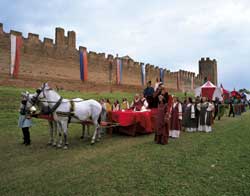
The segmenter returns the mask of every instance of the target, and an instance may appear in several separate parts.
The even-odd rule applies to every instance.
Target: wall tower
[[[209,80],[210,81],[215,85],[217,86],[218,85],[217,66],[217,61],[215,59],[211,60],[210,59],[208,56],[205,60],[205,58],[201,58],[201,60],[199,62],[199,74],[202,78],[205,81]]]

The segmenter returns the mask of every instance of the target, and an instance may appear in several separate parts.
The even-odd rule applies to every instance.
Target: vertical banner
[[[15,78],[19,77],[18,76],[20,64],[21,49],[22,45],[22,37],[20,36],[16,36],[11,34],[10,38],[11,40],[11,56],[10,71],[10,75]]]
[[[122,82],[122,66],[123,68],[122,64],[122,60],[118,58],[117,57],[116,70],[116,84],[121,84]]]
[[[160,68],[160,80],[164,85],[164,69],[162,68]]]
[[[195,89],[194,88],[194,76],[192,74],[191,81],[191,90]]]
[[[143,87],[146,83],[146,69],[145,71],[146,68],[144,64],[141,64],[141,82]]]
[[[177,90],[181,89],[180,88],[180,79],[179,72],[177,72]]]
[[[87,81],[88,77],[88,67],[87,54],[86,50],[82,50],[84,51],[80,51],[80,79],[83,81]]]

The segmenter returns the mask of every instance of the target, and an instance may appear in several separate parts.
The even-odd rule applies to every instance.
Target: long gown
[[[163,145],[168,143],[169,130],[169,126],[168,122],[166,118],[168,114],[167,111],[167,104],[161,103],[157,105],[158,106],[156,118],[156,127],[155,138],[155,142],[159,144],[163,144]]]
[[[195,132],[197,129],[197,125],[195,113],[195,105],[190,103],[186,105],[185,111],[183,117],[183,118],[185,129],[188,132]]]
[[[180,136],[181,125],[180,120],[182,120],[182,108],[181,104],[177,102],[178,103],[173,103],[171,112],[170,125],[170,129],[169,136],[173,138],[179,138]]]
[[[212,112],[214,108],[213,104],[212,104],[208,102],[204,102],[206,103],[201,103],[197,105],[197,109],[200,111],[199,122],[198,131],[200,131],[211,132],[212,130],[212,122],[213,118],[212,116]]]

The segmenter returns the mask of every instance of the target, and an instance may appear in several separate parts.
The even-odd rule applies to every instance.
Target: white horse
[[[35,95],[36,94],[30,94],[30,93],[26,91],[27,92],[21,94],[25,97],[25,98],[27,101],[27,107],[30,108],[35,105],[37,106],[42,114],[50,114],[49,107],[48,103],[43,101],[36,101],[38,102],[34,103],[33,99]],[[56,146],[57,142],[56,143],[57,129],[57,122],[53,120],[48,120],[49,131],[50,139],[49,137],[48,145],[51,145]]]
[[[31,94],[27,91],[24,93],[21,94],[26,97],[26,99],[28,102],[28,106],[27,107],[29,108],[34,105],[36,105],[39,109],[42,115],[43,114],[48,115],[52,114],[50,110],[50,109],[49,105],[47,101],[38,101],[34,102],[33,99],[35,96],[35,94]],[[53,118],[52,120],[48,120],[49,131],[49,135],[50,137],[48,143],[48,145],[57,146],[57,123]],[[86,124],[87,128],[87,136],[85,133],[85,126],[84,124],[82,127],[82,136],[79,138],[83,139],[86,138],[90,136],[90,126]],[[76,101],[82,101],[82,99],[78,98],[72,100]]]
[[[101,136],[99,130],[100,118],[102,110],[102,107],[100,103],[94,100],[87,100],[85,101],[81,99],[75,99],[71,100],[67,99],[63,99],[59,94],[49,87],[50,86],[46,83],[39,89],[37,91],[33,97],[33,100],[40,101],[46,101],[52,111],[54,120],[56,121],[60,131],[59,135],[60,139],[58,147],[61,147],[62,143],[62,138],[60,133],[64,133],[64,148],[67,149],[68,147],[67,134],[68,136],[68,123],[79,123],[90,122],[94,125],[95,129],[91,142],[91,144],[94,144],[96,140],[96,136],[98,136],[97,140],[98,142]]]

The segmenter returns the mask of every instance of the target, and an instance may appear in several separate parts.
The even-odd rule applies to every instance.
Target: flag
[[[160,68],[160,80],[164,85],[164,71],[166,71],[162,68]]]
[[[191,81],[191,88],[193,91],[194,87],[194,76],[192,74]]]
[[[179,81],[180,79],[179,72],[177,72],[177,88],[179,91],[180,87]]]
[[[143,87],[146,83],[146,70],[144,69],[146,69],[144,64],[141,64],[141,82]]]
[[[121,84],[122,82],[122,60],[118,58],[117,57],[116,70],[116,82],[117,84]]]
[[[87,81],[88,77],[88,67],[87,54],[86,50],[82,50],[84,51],[80,51],[80,79],[83,81]]]
[[[20,63],[20,58],[22,43],[22,37],[20,36],[16,36],[12,34],[11,33],[11,38],[10,36],[11,42],[11,56],[10,71],[10,75],[15,78],[19,77],[18,76]]]

